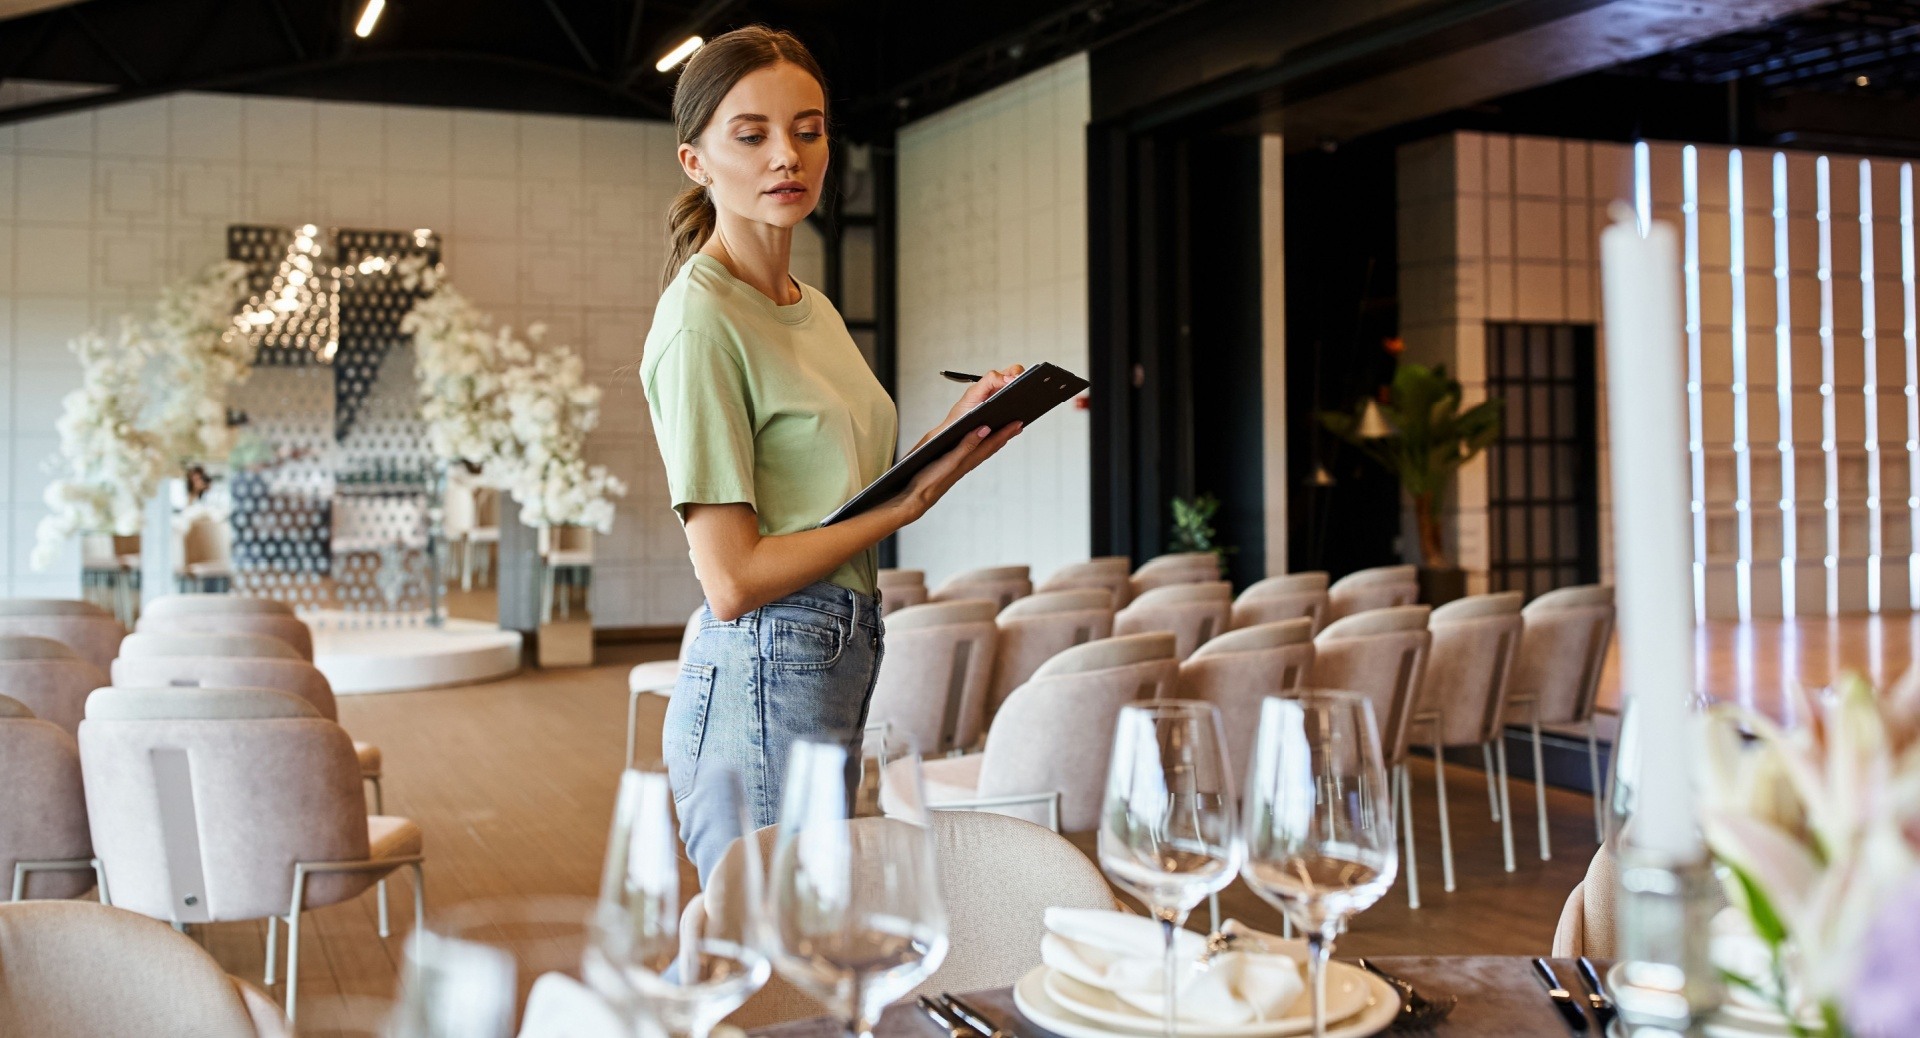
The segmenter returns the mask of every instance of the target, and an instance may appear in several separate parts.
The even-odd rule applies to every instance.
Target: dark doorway
[[[1599,569],[1595,364],[1594,326],[1583,324],[1487,323],[1487,393],[1505,400],[1502,436],[1488,451],[1489,581],[1490,590],[1521,590],[1530,598],[1558,587],[1597,582]]]

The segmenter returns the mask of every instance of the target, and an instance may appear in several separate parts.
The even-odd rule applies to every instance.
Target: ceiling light
[[[661,72],[667,72],[691,56],[704,42],[702,37],[695,35],[688,38],[659,59],[656,63],[656,69]]]
[[[367,0],[354,29],[356,36],[364,39],[370,35],[385,7],[385,0]]]
[[[1862,87],[1868,86],[1870,81],[1869,77],[1865,75],[1860,75],[1855,78],[1855,85]]]

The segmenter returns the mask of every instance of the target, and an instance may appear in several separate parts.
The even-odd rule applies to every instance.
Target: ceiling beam
[[[544,0],[544,5],[566,38],[589,71],[596,74],[600,72],[599,64],[574,29],[570,21],[555,0]]]

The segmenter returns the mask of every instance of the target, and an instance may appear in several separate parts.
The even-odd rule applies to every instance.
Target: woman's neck
[[[723,264],[734,276],[779,305],[790,305],[799,301],[800,292],[790,275],[792,229],[741,219],[722,210],[714,233],[700,250]]]

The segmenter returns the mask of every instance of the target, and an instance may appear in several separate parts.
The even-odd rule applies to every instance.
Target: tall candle
[[[1617,623],[1623,692],[1630,701],[1640,767],[1635,785],[1634,843],[1648,849],[1688,858],[1700,850],[1689,761],[1694,664],[1691,522],[1685,348],[1679,253],[1672,225],[1655,221],[1643,237],[1627,209],[1601,235]]]

